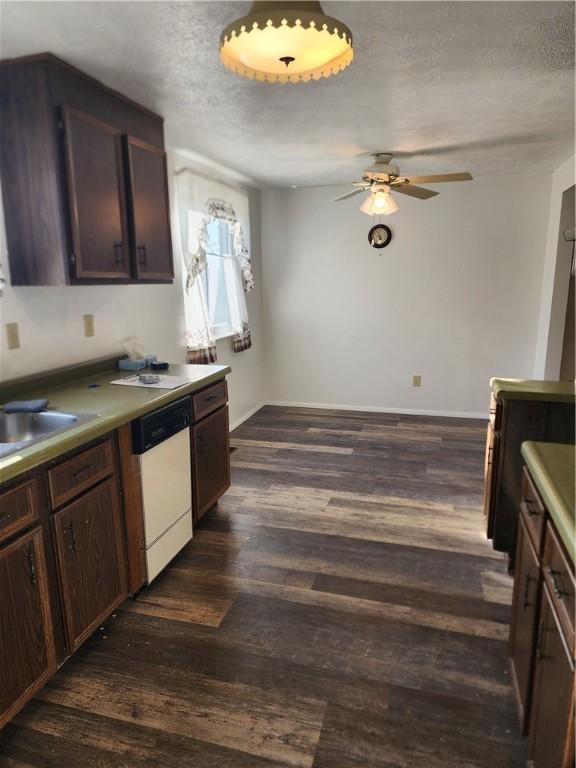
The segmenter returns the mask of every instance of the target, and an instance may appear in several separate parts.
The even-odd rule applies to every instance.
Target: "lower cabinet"
[[[529,757],[533,768],[574,768],[574,665],[571,653],[567,646],[546,584],[543,589],[536,655],[536,665],[534,685],[534,704],[531,716],[529,747]]]
[[[495,498],[494,488],[495,480],[495,475],[494,468],[498,460],[498,445],[499,437],[493,428],[491,421],[488,426],[485,453],[485,475],[484,498],[483,505],[486,518],[487,530],[488,537],[492,539],[493,531],[493,518]]]
[[[515,685],[523,731],[528,735],[528,765],[532,768],[574,768],[574,699],[575,671],[574,648],[574,599],[576,591],[576,580],[573,563],[569,557],[550,514],[526,470],[522,502],[520,506],[516,563],[510,637],[510,652],[513,681]]]
[[[195,507],[195,523],[216,503],[219,497],[230,487],[230,470],[228,412],[227,407],[222,407],[207,416],[201,421],[194,425],[192,432],[193,448]]]
[[[510,638],[510,649],[513,677],[520,713],[523,734],[527,732],[530,707],[534,655],[540,596],[540,566],[522,515],[520,515],[517,546],[517,570],[515,578],[513,603],[514,613]]]
[[[115,479],[111,477],[83,495],[77,500],[53,515],[53,520],[62,596],[64,607],[64,619],[69,649],[72,653],[94,630],[127,596],[127,571],[121,513]]]
[[[42,530],[39,526],[0,550],[0,728],[17,712],[36,690],[41,687],[56,669],[55,649]]]

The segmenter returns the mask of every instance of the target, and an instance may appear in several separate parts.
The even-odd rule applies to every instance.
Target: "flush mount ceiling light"
[[[253,2],[250,13],[227,26],[220,36],[220,58],[224,65],[236,74],[252,79],[283,83],[315,80],[337,74],[347,67],[353,59],[352,36],[348,27],[336,19],[325,15],[319,2],[286,0]]]
[[[365,213],[372,216],[379,215],[389,215],[399,210],[399,207],[390,193],[390,187],[386,185],[374,186],[366,201],[360,206],[360,210]]]

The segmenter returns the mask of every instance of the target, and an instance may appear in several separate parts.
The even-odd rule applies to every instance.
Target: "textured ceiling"
[[[49,50],[164,115],[172,145],[196,152],[267,185],[340,183],[356,178],[369,162],[368,152],[390,150],[405,154],[400,163],[403,173],[469,170],[475,175],[510,174],[555,170],[574,150],[574,5],[570,2],[323,2],[325,11],[341,18],[354,31],[355,62],[340,76],[319,82],[281,86],[239,79],[220,66],[217,39],[221,28],[248,9],[249,2],[183,2],[1,2],[1,50],[3,58]]]

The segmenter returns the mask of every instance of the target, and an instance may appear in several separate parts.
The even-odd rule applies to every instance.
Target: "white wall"
[[[160,358],[175,362],[185,362],[183,296],[179,260],[175,259],[176,278],[171,285],[40,287],[11,287],[8,280],[0,301],[0,325],[2,332],[0,351],[0,381],[99,357],[121,351],[123,339],[131,338],[138,341],[147,353],[157,354]],[[263,342],[261,328],[261,270],[259,192],[250,190],[252,255],[257,287],[246,297],[253,326],[253,349],[233,355],[229,338],[218,343],[218,363],[230,365],[233,369],[229,379],[230,405],[230,419],[232,425],[261,404],[263,397]],[[21,349],[8,351],[5,326],[9,322],[18,322]],[[0,217],[0,260],[5,272],[9,273],[4,221]],[[95,337],[84,338],[83,314],[94,314]],[[174,153],[169,151],[170,167],[174,166]]]
[[[540,306],[537,344],[534,369],[534,377],[539,378],[557,380],[560,369],[568,292],[569,278],[573,244],[565,241],[560,231],[565,227],[561,225],[563,193],[576,183],[575,172],[575,157],[572,157],[553,174],[549,209],[548,223]],[[564,210],[564,217],[571,213]]]
[[[434,413],[485,415],[488,402],[488,381],[491,376],[531,377],[533,368],[551,179],[525,176],[505,177],[442,185],[440,196],[424,202],[397,195],[400,211],[384,220],[393,230],[393,242],[381,252],[368,246],[367,233],[374,220],[358,211],[361,197],[331,204],[330,200],[347,190],[342,187],[265,191],[262,196],[264,271],[264,320],[267,336],[270,399],[275,402],[313,404]],[[422,388],[411,387],[412,374],[422,375]]]

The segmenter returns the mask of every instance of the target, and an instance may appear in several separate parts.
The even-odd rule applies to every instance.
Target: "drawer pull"
[[[121,241],[115,241],[114,244],[114,249],[115,263],[122,264],[124,263],[123,242]]]
[[[543,651],[544,637],[544,623],[541,619],[538,626],[538,631],[536,648],[535,657],[537,662],[541,661],[544,657]]]
[[[80,482],[88,478],[92,471],[92,467],[86,466],[79,470],[74,473],[73,477],[75,481]]]
[[[557,598],[561,600],[565,597],[568,593],[562,590],[559,585],[556,576],[561,574],[558,573],[560,572],[554,571],[551,567],[547,566],[546,571],[551,580],[554,593]]]
[[[36,585],[37,581],[34,549],[28,551],[26,555],[28,560],[30,583],[34,586]]]
[[[68,550],[72,552],[76,552],[77,550],[75,531],[72,523],[71,522],[67,530],[68,532],[69,541],[68,546]]]
[[[535,604],[530,603],[528,598],[529,594],[530,583],[538,581],[529,575],[531,574],[527,574],[526,576],[524,592],[523,603],[523,608],[524,610],[529,607],[535,607]]]
[[[138,263],[141,265],[146,265],[146,246],[142,244],[143,245],[137,245],[136,249],[138,254]]]
[[[205,398],[205,400],[206,402],[210,402],[218,399],[218,396],[214,395],[212,395]]]
[[[541,514],[540,510],[534,506],[534,502],[524,499],[524,503],[526,508],[526,510],[529,516],[537,516]]]
[[[0,515],[0,523],[2,523],[8,520],[12,517],[12,513],[5,513],[2,515]]]
[[[200,454],[203,455],[204,453],[205,445],[204,436],[199,434],[198,439],[198,449]]]

